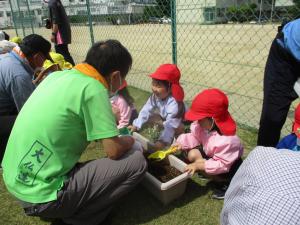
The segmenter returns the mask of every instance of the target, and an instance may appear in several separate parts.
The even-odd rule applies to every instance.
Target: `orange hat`
[[[228,98],[221,90],[213,88],[215,89],[207,89],[203,91],[196,96],[192,102],[191,108],[186,112],[185,117],[186,120],[194,121],[203,119],[207,117],[212,117],[222,134],[227,135],[235,135],[236,131],[236,124],[231,116],[228,111]]]
[[[179,82],[181,74],[180,75],[180,71],[178,68],[175,64],[164,64],[160,66],[159,66],[156,71],[152,74],[151,73],[150,77],[159,80],[163,80],[167,81],[171,83],[171,91],[172,95],[176,100],[177,101],[182,102],[184,98],[184,92]]]
[[[300,104],[298,104],[297,108],[296,108],[294,116],[293,131],[296,135],[296,136],[300,138]]]

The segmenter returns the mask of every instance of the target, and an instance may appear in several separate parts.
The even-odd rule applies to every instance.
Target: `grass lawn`
[[[223,201],[215,200],[211,200],[212,187],[205,181],[201,180],[194,176],[194,178],[189,180],[185,194],[180,198],[167,206],[163,206],[140,185],[133,191],[121,200],[116,206],[110,215],[112,218],[112,225],[118,225],[153,224],[162,225],[215,225],[219,224],[219,216],[223,205]],[[0,180],[0,197],[1,201],[0,210],[0,225],[45,225],[50,224],[35,218],[25,216],[22,209],[15,200],[6,190],[1,175]],[[238,134],[242,140],[245,147],[245,156],[255,147],[257,134],[255,130],[243,128],[241,125],[238,130]],[[100,143],[93,142],[88,147],[82,156],[81,161],[104,156]],[[138,110],[142,107],[149,95],[150,94],[135,88],[130,88],[130,91],[136,102],[136,106]],[[151,132],[144,131],[143,133],[147,135],[147,133],[151,134]]]

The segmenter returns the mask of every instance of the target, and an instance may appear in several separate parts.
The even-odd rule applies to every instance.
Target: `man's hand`
[[[42,69],[42,70],[34,74],[35,78],[33,81],[34,84],[37,85],[43,81],[48,74],[52,72],[59,71],[61,70],[58,64],[54,64],[52,65],[46,69]]]

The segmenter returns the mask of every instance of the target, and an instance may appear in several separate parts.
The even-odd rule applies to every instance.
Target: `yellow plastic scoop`
[[[163,150],[157,151],[153,153],[148,156],[148,159],[156,160],[158,161],[162,160],[167,156],[170,154],[175,153],[177,151],[177,147],[176,146],[172,146],[167,150]]]

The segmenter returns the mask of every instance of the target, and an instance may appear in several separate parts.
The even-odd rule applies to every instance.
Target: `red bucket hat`
[[[191,108],[187,111],[184,118],[191,121],[200,120],[207,117],[212,117],[222,134],[227,135],[235,135],[236,131],[236,124],[231,116],[228,111],[228,105],[229,105],[227,96],[223,92],[218,89],[206,89],[197,95],[192,102]]]
[[[300,137],[300,104],[298,104],[297,108],[296,108],[294,116],[293,131],[299,139]]]
[[[184,98],[184,92],[179,82],[181,75],[180,71],[176,65],[174,64],[164,64],[160,66],[159,66],[156,71],[152,74],[151,73],[150,77],[159,80],[163,80],[167,81],[171,83],[171,91],[172,95],[176,100],[177,101],[182,102]]]

